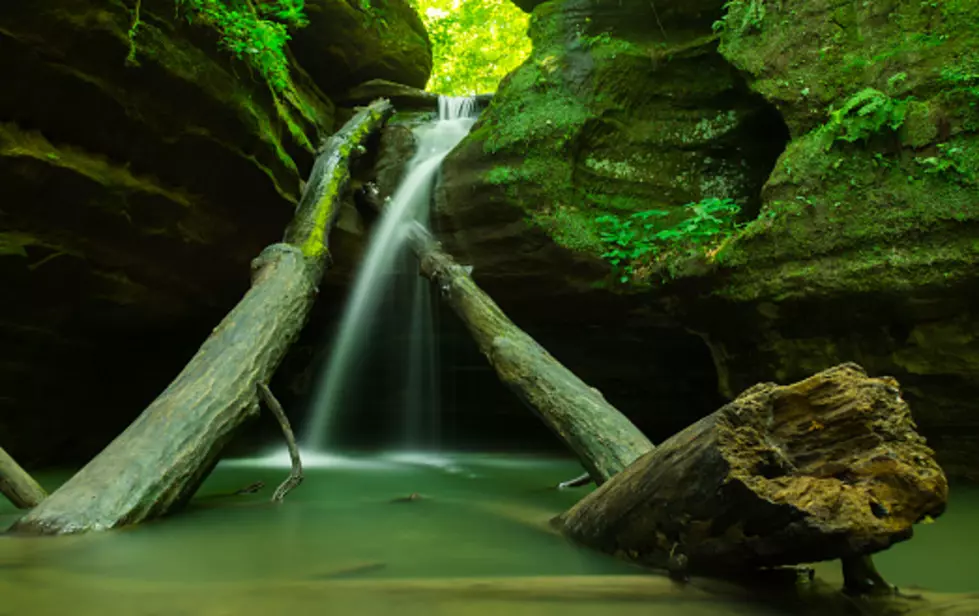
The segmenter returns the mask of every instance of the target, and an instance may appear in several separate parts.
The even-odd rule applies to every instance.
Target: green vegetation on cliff
[[[285,93],[291,88],[289,65],[285,52],[287,43],[290,38],[289,30],[307,25],[304,9],[304,0],[276,0],[272,2],[244,3],[232,3],[227,0],[176,0],[189,21],[202,23],[215,29],[219,33],[222,46],[239,59],[244,60],[262,76],[275,91]]]
[[[500,80],[526,59],[530,51],[530,40],[527,36],[528,17],[509,0],[410,0],[422,18],[432,43],[434,68],[426,89],[445,95],[468,95],[495,91]]]
[[[719,295],[742,300],[817,294],[892,292],[966,280],[979,262],[979,244],[972,230],[979,221],[979,60],[974,50],[979,46],[979,5],[967,2],[874,4],[815,9],[800,0],[777,5],[755,1],[730,3],[722,34],[722,53],[750,75],[749,86],[774,102],[797,134],[779,160],[765,188],[761,215],[723,247],[720,261],[733,269]],[[750,12],[752,4],[767,8]]]
[[[322,121],[317,115],[316,111],[294,84],[287,55],[287,44],[291,37],[288,32],[308,25],[303,9],[305,0],[279,0],[258,2],[230,0],[175,0],[178,13],[191,23],[210,27],[217,33],[221,47],[243,62],[268,84],[276,110],[295,142],[309,151],[314,149],[301,124],[308,123],[315,125]],[[141,51],[140,40],[142,0],[137,0],[132,11],[132,23],[128,32],[129,52],[125,62],[130,65],[138,65]]]
[[[669,264],[679,258],[712,255],[720,244],[737,229],[736,218],[742,208],[730,199],[711,198],[684,206],[689,215],[676,224],[668,227],[658,227],[654,220],[671,217],[671,212],[656,209],[637,212],[625,218],[614,215],[605,215],[595,219],[601,230],[601,239],[608,249],[601,255],[621,272],[619,280],[624,283],[635,277],[646,278],[657,266],[666,265],[668,273],[672,274]]]
[[[304,0],[275,0],[271,2],[241,2],[233,0],[175,0],[178,11],[189,22],[209,26],[218,33],[221,46],[258,72],[276,92],[285,93],[292,87],[286,50],[286,45],[290,38],[289,30],[303,27],[308,24],[304,12]],[[138,64],[138,35],[141,25],[141,10],[142,0],[136,0],[132,13],[132,24],[129,31],[130,51],[127,60],[130,64]]]

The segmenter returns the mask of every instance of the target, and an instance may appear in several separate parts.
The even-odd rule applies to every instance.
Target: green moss
[[[593,212],[566,206],[559,206],[554,209],[531,214],[531,221],[537,226],[545,230],[552,239],[559,245],[579,253],[598,255],[603,251],[603,246]]]
[[[221,45],[236,57],[246,62],[256,70],[277,93],[284,94],[293,88],[288,61],[285,54],[286,44],[290,38],[288,28],[299,28],[308,24],[303,12],[305,0],[278,0],[255,3],[231,3],[226,0],[177,0],[177,4],[189,21],[209,26],[219,33]]]
[[[729,300],[750,301],[874,293],[899,293],[974,280],[979,252],[974,230],[979,226],[979,119],[976,107],[979,79],[979,4],[970,2],[815,5],[801,0],[758,2],[728,2],[728,17],[721,26],[721,52],[748,75],[750,86],[778,107],[794,135],[768,179],[759,216],[726,241],[714,256],[724,273],[710,293]]]
[[[27,257],[26,247],[36,244],[36,240],[29,234],[17,232],[0,232],[0,257],[5,256],[10,256]]]
[[[979,3],[963,3],[950,10],[946,2],[867,3],[843,4],[830,8],[815,6],[802,0],[786,0],[778,3],[765,2],[765,17],[756,27],[743,29],[725,28],[721,35],[721,52],[739,68],[753,76],[752,88],[779,106],[791,128],[802,134],[826,119],[822,113],[829,105],[840,102],[866,88],[873,88],[897,99],[933,90],[935,82],[949,69],[951,58],[967,56],[976,45],[977,34],[974,24],[979,22]],[[749,2],[728,3],[729,19],[741,19]],[[963,85],[971,84],[967,72]]]
[[[255,3],[224,0],[176,0],[178,11],[188,22],[209,27],[217,33],[219,46],[244,63],[268,85],[272,104],[288,135],[298,145],[311,152],[315,149],[307,132],[308,127],[328,126],[332,119],[332,112],[313,102],[317,95],[306,92],[304,87],[297,84],[292,64],[285,51],[290,29],[305,27],[304,0],[278,0]],[[131,24],[125,35],[130,49],[125,63],[138,66],[140,57],[149,57],[177,73],[185,73],[206,87],[215,88],[201,72],[201,61],[186,63],[180,55],[188,52],[170,40],[171,33],[161,33],[157,26],[141,19],[142,0],[137,0],[131,12],[120,0],[112,0],[115,4],[132,13]],[[281,137],[273,130],[262,136],[271,142],[283,164],[294,167],[293,162],[279,142]],[[237,101],[243,108],[253,108],[254,104],[247,95]]]
[[[340,162],[331,167],[332,174],[325,179],[325,184],[319,187],[313,210],[308,216],[312,223],[305,237],[300,237],[292,241],[299,246],[304,256],[318,261],[329,255],[328,238],[329,227],[336,214],[335,206],[339,203],[337,196],[341,194],[343,188],[350,180],[349,161],[353,149],[364,143],[369,135],[382,118],[382,114],[371,107],[370,116],[366,118],[351,131],[346,141],[339,149]],[[301,216],[307,217],[304,211]]]
[[[930,104],[917,101],[910,101],[901,133],[902,142],[908,146],[915,148],[919,148],[935,141],[939,135],[940,111]]]
[[[194,200],[191,195],[182,191],[165,187],[152,177],[134,175],[127,166],[119,165],[102,156],[97,156],[79,149],[65,146],[58,147],[52,144],[38,132],[24,130],[14,124],[0,123],[0,158],[25,158],[40,161],[47,165],[64,169],[80,175],[105,186],[112,186],[116,191],[145,193],[163,197],[170,202],[189,209]]]
[[[556,56],[548,56],[541,59],[532,58],[513,73],[511,87],[519,95],[502,99],[500,106],[495,109],[496,115],[505,120],[487,128],[490,132],[484,146],[486,152],[492,154],[528,142],[541,143],[540,148],[561,148],[569,142],[591,115],[582,102],[556,80],[550,79],[549,75],[558,69]]]

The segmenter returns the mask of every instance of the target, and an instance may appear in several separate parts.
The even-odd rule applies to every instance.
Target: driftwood
[[[302,483],[304,477],[300,454],[290,423],[281,405],[272,393],[268,386],[263,383],[258,383],[259,395],[276,418],[285,438],[291,461],[291,468],[289,476],[277,487],[271,499],[274,502],[281,502],[290,491]]]
[[[596,483],[600,485],[653,448],[652,444],[625,416],[606,401],[600,392],[584,383],[509,319],[491,298],[476,285],[469,274],[471,269],[457,264],[420,224],[409,228],[409,240],[420,261],[421,272],[439,287],[444,299],[464,322],[481,350],[504,383],[528,406],[573,450]]]
[[[393,111],[389,101],[379,100],[357,113],[321,149],[284,242],[267,247],[252,263],[252,285],[243,298],[217,327],[174,381],[124,432],[58,490],[11,528],[13,533],[58,534],[110,529],[164,515],[187,502],[216,464],[222,450],[243,423],[259,413],[257,384],[267,382],[304,324],[317,294],[318,283],[329,264],[327,237],[339,210],[339,203],[349,183],[349,158]]]
[[[750,567],[767,567],[845,558],[849,586],[873,581],[872,563],[864,557],[912,536],[912,525],[928,516],[938,516],[944,511],[948,494],[947,480],[916,429],[895,380],[871,378],[856,364],[843,364],[789,386],[758,384],[727,405],[664,442],[585,498],[557,520],[564,533],[581,544],[650,566],[729,574]]]
[[[8,454],[0,447],[0,492],[9,499],[12,504],[21,509],[29,509],[36,506],[46,498],[47,494],[35,480]]]

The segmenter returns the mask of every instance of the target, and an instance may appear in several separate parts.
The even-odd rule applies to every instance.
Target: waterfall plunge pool
[[[267,500],[287,472],[281,459],[228,460],[219,465],[187,509],[170,518],[129,529],[72,537],[36,538],[0,537],[0,613],[4,616],[68,615],[77,616],[256,616],[340,613],[347,614],[545,615],[569,616],[600,613],[689,616],[765,616],[792,613],[766,602],[707,599],[700,580],[682,588],[615,559],[579,548],[546,531],[546,520],[571,506],[591,488],[556,491],[552,486],[581,472],[574,460],[495,454],[394,454],[368,456],[308,456],[306,480],[278,505]],[[979,592],[979,489],[953,486],[950,510],[933,524],[918,527],[915,538],[875,557],[878,567],[893,584],[954,593]],[[71,473],[39,474],[44,487],[52,490]],[[837,584],[838,565],[818,565],[819,577]],[[258,494],[226,495],[258,480],[266,485]],[[8,503],[0,503],[0,529],[17,517]],[[637,575],[649,578],[649,593],[635,593],[645,582]],[[673,588],[660,598],[654,589]]]

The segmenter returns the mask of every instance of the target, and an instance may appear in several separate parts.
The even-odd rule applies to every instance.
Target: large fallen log
[[[664,442],[562,515],[557,522],[565,534],[581,544],[646,565],[708,573],[733,573],[748,567],[768,567],[842,558],[857,566],[864,556],[911,537],[913,523],[942,514],[949,494],[946,478],[914,424],[895,380],[870,377],[856,364],[843,364],[788,386],[757,384],[727,405]]]
[[[57,534],[110,529],[167,514],[188,500],[217,463],[221,451],[242,424],[259,413],[257,384],[267,383],[306,320],[317,293],[318,284],[329,263],[327,239],[339,210],[339,202],[349,185],[349,158],[394,110],[388,101],[380,100],[361,110],[322,146],[284,242],[267,247],[252,263],[252,287],[217,327],[178,376],[123,433],[59,489],[12,527],[12,533]]]
[[[948,491],[946,478],[916,429],[894,379],[872,379],[856,364],[844,364],[786,388],[764,383],[655,448],[622,414],[560,364],[524,332],[518,329],[471,279],[471,268],[459,266],[419,224],[409,229],[409,239],[420,261],[422,274],[431,279],[466,326],[501,379],[567,443],[601,487],[554,522],[563,533],[582,544],[650,567],[667,569],[684,579],[692,572],[732,575],[753,568],[842,559],[847,591],[862,592],[892,591],[875,570],[870,555],[911,536],[914,522],[943,513]]]
[[[466,325],[480,349],[503,382],[573,450],[597,484],[601,484],[624,469],[635,460],[653,448],[652,443],[619,411],[607,402],[599,391],[583,382],[508,318],[491,298],[476,285],[469,274],[471,268],[460,266],[450,257],[421,225],[415,224],[409,230],[409,240],[420,262],[421,272],[440,288],[443,297]]]
[[[46,498],[47,494],[41,487],[4,449],[0,447],[0,493],[7,497],[13,505],[21,509],[29,509],[36,506]]]

